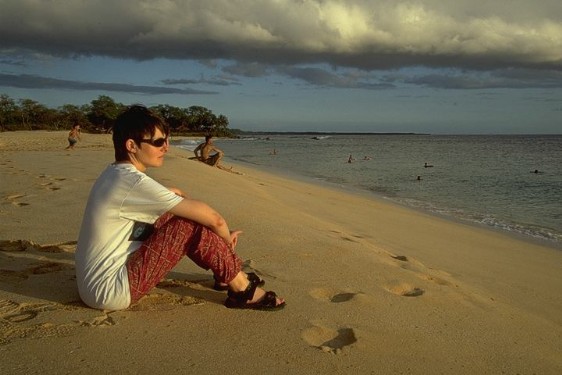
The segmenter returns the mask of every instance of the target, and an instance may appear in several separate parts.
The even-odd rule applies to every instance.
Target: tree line
[[[77,123],[87,132],[97,133],[110,132],[116,117],[127,106],[114,101],[111,97],[103,95],[91,101],[91,103],[79,106],[67,104],[54,109],[30,99],[21,99],[17,101],[2,93],[0,97],[0,131],[23,130],[61,130],[68,129]],[[216,136],[232,136],[232,131],[228,128],[229,122],[226,116],[213,114],[211,110],[201,106],[191,106],[186,109],[168,105],[157,105],[149,108],[165,120],[174,134],[208,134]]]

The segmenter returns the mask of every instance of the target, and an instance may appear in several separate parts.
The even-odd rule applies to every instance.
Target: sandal
[[[249,303],[253,298],[258,285],[257,283],[250,282],[246,290],[239,292],[235,292],[231,290],[228,291],[228,297],[224,304],[227,308],[246,309],[276,311],[284,308],[286,303],[284,302],[277,304],[277,297],[275,292],[269,291],[266,292],[262,299],[253,303]]]
[[[258,287],[259,286],[263,286],[265,284],[265,280],[261,279],[256,273],[250,272],[251,273],[247,273],[247,277],[250,283],[256,283]],[[213,289],[219,291],[224,291],[229,289],[227,288],[229,288],[227,284],[222,283],[215,279],[215,283],[214,284]]]

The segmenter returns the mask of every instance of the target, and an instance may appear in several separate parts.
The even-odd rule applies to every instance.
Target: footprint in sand
[[[0,251],[9,252],[16,252],[25,251],[29,248],[33,246],[32,242],[24,240],[1,240],[0,243]]]
[[[50,273],[59,272],[65,270],[74,268],[72,265],[68,264],[53,262],[42,262],[37,265],[19,271],[0,269],[0,282],[8,282],[12,283],[16,282],[21,282],[27,280],[32,275],[41,275]]]
[[[340,293],[331,297],[330,302],[337,303],[347,302],[353,299],[357,294],[358,293]]]
[[[41,275],[74,269],[73,265],[60,262],[54,262],[40,261],[27,268],[18,270],[0,269],[0,282],[17,283],[27,280],[32,275]],[[0,240],[0,252],[16,252],[35,251],[47,253],[53,253],[72,252],[75,248],[76,241],[71,241],[53,245],[42,245],[36,244],[30,241],[22,240]]]
[[[391,255],[391,258],[402,262],[401,268],[417,273],[419,278],[426,281],[430,281],[442,286],[449,286],[453,284],[447,280],[443,277],[450,277],[451,275],[443,271],[432,269],[427,267],[421,263],[415,260],[413,262],[407,257],[403,255]],[[441,275],[437,277],[435,274]]]
[[[21,198],[25,196],[25,194],[12,194],[14,195],[10,195],[5,198],[6,200],[11,201]]]
[[[81,327],[104,327],[118,324],[112,313],[89,308],[80,301],[72,301],[64,304],[55,302],[38,304],[20,303],[10,300],[0,300],[0,346],[9,343],[13,340],[25,338],[61,337],[72,335]]]
[[[60,311],[64,313],[67,308],[63,305],[56,303],[33,304],[25,303],[19,303],[9,300],[0,300],[0,345],[4,345],[10,343],[13,339],[32,338],[37,338],[57,336],[67,336],[73,333],[76,328],[80,326],[79,322],[75,321],[71,318],[63,319],[69,321],[61,324],[57,324],[53,321],[44,321],[50,317],[55,319],[61,315],[56,312]],[[50,311],[52,315],[42,314]],[[88,312],[93,309],[83,309]],[[96,314],[100,313],[95,311]]]
[[[76,241],[71,241],[55,244],[41,245],[25,240],[0,240],[0,251],[9,252],[17,252],[31,250],[35,250],[41,252],[53,253],[72,252],[74,251],[77,243]]]
[[[396,295],[407,297],[417,297],[422,295],[426,292],[423,289],[413,286],[408,283],[402,282],[394,282],[387,285],[385,289],[390,292]]]
[[[74,252],[76,248],[77,241],[66,241],[68,242],[64,242],[56,244],[39,245],[35,245],[35,249],[40,252],[53,253]]]
[[[301,335],[302,339],[311,346],[319,349],[326,353],[339,354],[347,347],[357,342],[357,338],[354,329],[347,327],[333,329],[319,325],[316,325],[304,330]]]
[[[21,202],[17,201],[21,198],[25,197],[25,194],[15,194],[5,197],[5,200],[16,206],[22,207],[23,206],[28,206],[29,204],[30,203]]]
[[[67,269],[73,269],[74,267],[68,264],[53,262],[45,262],[38,265],[27,269],[26,272],[36,275],[58,272]]]
[[[363,302],[367,300],[368,296],[361,292],[354,292],[340,291],[327,288],[315,288],[317,289],[312,289],[309,293],[313,298],[318,300],[323,301],[334,303],[343,303],[352,301],[357,300]]]
[[[22,323],[36,318],[41,312],[57,310],[59,305],[55,303],[35,304],[28,304],[22,303],[22,304],[9,300],[0,300],[0,319],[12,323]]]
[[[32,275],[39,275],[63,271],[64,270],[74,269],[74,267],[70,264],[58,262],[51,262],[41,261],[27,268],[19,270],[0,269],[0,281],[13,283],[27,280]],[[73,241],[56,245],[39,245],[29,241],[21,240],[2,240],[0,243],[0,252],[16,252],[35,251],[53,253],[57,253],[69,251],[75,247],[75,241]]]
[[[359,243],[358,239],[359,240],[364,239],[364,237],[360,235],[349,235],[339,231],[335,230],[333,230],[329,231],[339,236],[342,240],[355,243]]]
[[[439,285],[444,286],[450,286],[454,285],[450,282],[440,277],[434,276],[427,274],[423,274],[419,276],[420,279],[433,282]]]
[[[10,315],[6,315],[1,318],[5,320],[12,323],[19,323],[33,319],[37,317],[38,313],[39,312],[33,311],[24,311],[19,313]]]
[[[0,300],[0,316],[4,316],[5,314],[9,314],[15,311],[19,308],[19,304],[13,301],[9,300]]]
[[[42,183],[39,185],[48,190],[55,191],[59,190],[62,188],[58,186],[54,186],[52,182],[48,182],[46,183]]]
[[[107,314],[102,315],[94,318],[88,321],[76,321],[78,322],[80,326],[87,327],[93,327],[112,326],[116,324],[117,324],[113,317]]]

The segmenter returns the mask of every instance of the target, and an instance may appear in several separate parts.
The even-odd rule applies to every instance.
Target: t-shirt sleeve
[[[171,209],[184,199],[177,195],[165,187],[148,176],[142,178],[140,178],[124,200],[120,212],[122,217],[127,219],[149,223],[153,223],[163,214]]]

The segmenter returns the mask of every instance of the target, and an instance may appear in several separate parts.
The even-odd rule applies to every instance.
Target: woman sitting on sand
[[[78,288],[82,300],[89,306],[100,309],[115,310],[125,309],[145,295],[186,255],[202,268],[212,270],[216,281],[215,289],[229,289],[225,305],[230,308],[269,309],[281,309],[286,303],[273,292],[267,292],[258,286],[264,282],[256,275],[241,272],[241,260],[235,252],[239,231],[230,231],[226,222],[221,215],[205,203],[188,198],[178,189],[164,187],[144,173],[148,167],[160,167],[168,148],[168,127],[161,119],[143,106],[132,106],[123,112],[117,119],[113,129],[113,140],[116,162],[108,166],[95,183],[90,193],[81,228],[75,257]]]

